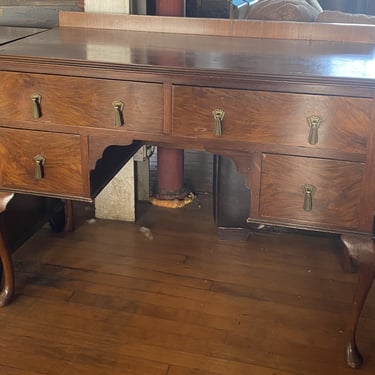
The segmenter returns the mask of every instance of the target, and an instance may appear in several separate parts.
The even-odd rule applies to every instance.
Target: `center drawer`
[[[201,87],[179,86],[173,86],[173,135],[203,139],[220,139],[278,145],[297,146],[307,148],[333,149],[345,152],[362,154],[366,152],[372,101],[369,99],[332,96],[267,92]]]
[[[364,168],[364,164],[359,163],[301,157],[267,154],[263,155],[260,190],[259,214],[263,220],[288,222],[294,224],[313,226],[323,229],[332,228],[357,229],[359,223],[360,201]]]
[[[0,148],[0,187],[33,193],[49,193],[54,196],[75,196],[80,197],[84,196],[80,136],[69,134],[56,134],[47,132],[13,129],[0,128],[0,135],[1,139]]]
[[[0,86],[5,94],[1,97],[0,106],[0,119],[18,121],[31,121],[43,124],[53,124],[87,126],[112,129],[119,129],[125,131],[138,131],[154,133],[162,133],[163,121],[163,88],[161,84],[88,78],[70,77],[7,72],[1,72],[0,77]]]

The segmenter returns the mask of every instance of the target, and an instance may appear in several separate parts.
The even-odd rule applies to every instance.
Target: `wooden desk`
[[[201,149],[231,157],[243,175],[250,192],[249,222],[272,224],[341,234],[346,250],[359,264],[359,281],[347,330],[347,361],[350,366],[359,367],[362,360],[355,341],[357,323],[369,289],[375,276],[375,254],[372,240],[375,199],[375,128],[374,123],[375,47],[368,42],[374,39],[374,29],[368,26],[361,27],[220,20],[199,20],[155,17],[61,14],[61,27],[8,45],[0,49],[0,86],[2,91],[0,105],[0,186],[2,191],[61,197],[67,199],[91,200],[109,178],[126,160],[120,160],[115,146],[125,146],[132,151],[142,142],[173,147]],[[4,283],[1,303],[6,304],[13,295],[13,272],[7,249],[0,243],[0,252],[4,267]]]
[[[47,29],[36,28],[16,27],[0,26],[0,46],[11,42],[16,40],[21,39],[26,37],[46,30]]]
[[[21,27],[0,26],[0,46],[10,43],[16,40],[22,39],[28,36],[45,31],[45,29]],[[8,293],[10,293],[13,288],[13,275],[6,271],[3,278],[4,284],[0,296],[0,305],[8,299]],[[5,210],[9,201],[13,196],[14,194],[10,192],[0,192],[0,214]],[[5,269],[9,269],[11,266],[8,248],[7,251],[1,250],[0,255],[2,264]],[[5,243],[3,237],[3,230],[6,226],[7,221],[3,219],[3,215],[0,215],[1,226],[0,231],[0,248],[5,249]],[[16,236],[19,237],[21,233],[16,231]],[[22,202],[27,205],[31,202],[27,201]],[[33,221],[37,220],[36,215],[32,219]],[[20,227],[22,228],[24,223],[21,223]]]

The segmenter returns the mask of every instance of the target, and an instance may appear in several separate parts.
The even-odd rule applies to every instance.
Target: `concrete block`
[[[104,219],[135,222],[135,205],[134,170],[134,162],[132,158],[118,173],[96,198],[95,201],[95,215],[97,218]]]

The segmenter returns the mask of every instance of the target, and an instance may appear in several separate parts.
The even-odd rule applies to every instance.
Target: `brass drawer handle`
[[[115,127],[122,127],[120,126],[124,125],[124,118],[123,113],[124,103],[120,101],[114,101],[112,104],[112,105],[114,109],[114,115],[115,113],[114,121]]]
[[[318,143],[318,130],[321,124],[321,119],[319,116],[313,115],[307,118],[308,125],[310,128],[308,139],[309,144],[314,145]]]
[[[40,118],[42,116],[41,107],[41,99],[42,99],[41,95],[37,93],[33,93],[30,97],[32,101],[32,107],[33,117],[36,119]]]
[[[224,110],[220,109],[214,109],[212,112],[214,119],[214,135],[216,136],[220,136],[222,135],[223,125],[223,121],[225,114]]]
[[[304,198],[303,209],[308,212],[312,211],[313,206],[313,202],[312,198],[316,190],[316,188],[315,186],[310,184],[307,184],[302,187],[302,190],[304,194]]]
[[[46,161],[45,157],[41,155],[37,155],[34,157],[35,167],[35,179],[42,179],[44,176],[44,165]]]

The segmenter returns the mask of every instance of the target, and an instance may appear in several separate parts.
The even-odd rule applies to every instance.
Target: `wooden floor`
[[[12,304],[0,310],[0,375],[13,375],[253,375],[315,374],[320,375],[375,374],[375,291],[371,293],[360,323],[358,343],[366,359],[364,367],[359,371],[348,369],[344,363],[344,331],[356,280],[356,274],[345,274],[341,267],[341,254],[336,239],[302,234],[278,233],[253,235],[247,242],[223,241],[218,239],[209,204],[203,199],[186,208],[174,210],[143,206],[136,224],[98,220],[93,223],[85,222],[72,233],[62,236],[51,233],[46,226],[14,254],[16,269],[16,298]],[[140,229],[141,225],[151,229],[153,239],[148,238]]]

